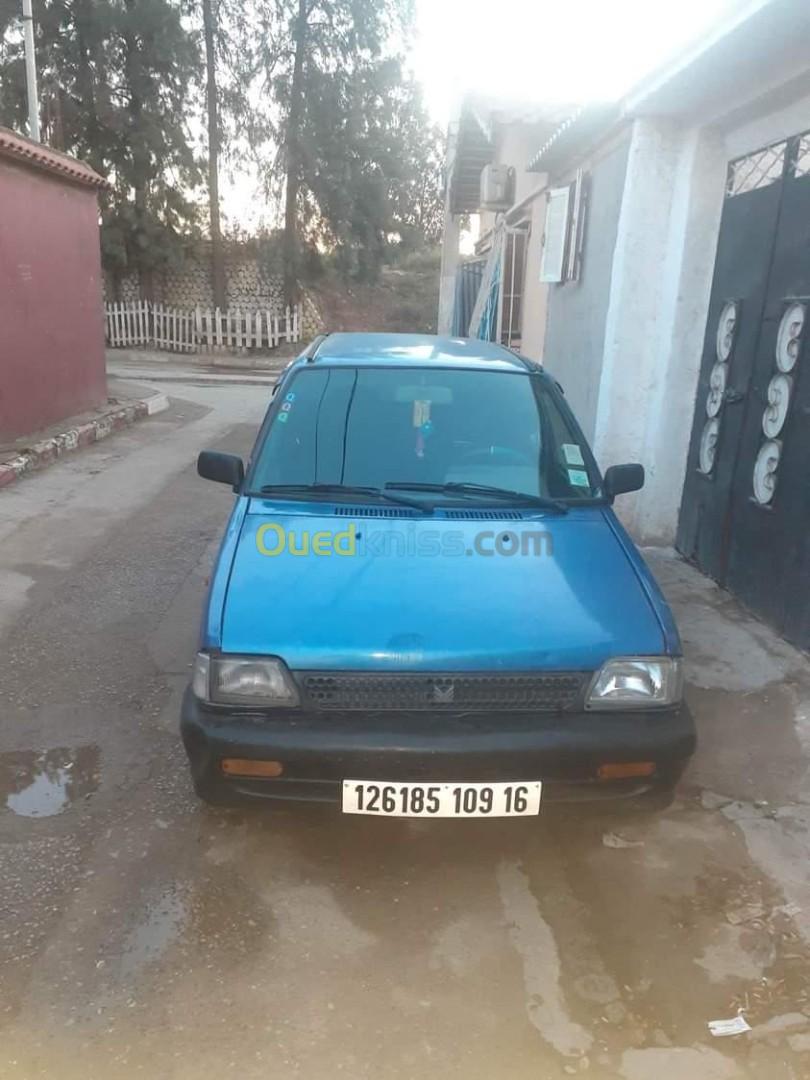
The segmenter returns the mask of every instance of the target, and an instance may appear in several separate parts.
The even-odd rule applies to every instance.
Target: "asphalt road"
[[[340,817],[335,811],[208,810],[194,800],[177,731],[179,703],[193,653],[204,584],[231,501],[228,491],[197,479],[193,459],[204,446],[246,452],[268,399],[266,387],[252,384],[173,382],[167,367],[160,388],[174,395],[170,410],[0,492],[0,1078],[221,1077],[533,1080],[579,1075],[628,1080],[765,1080],[810,1077],[808,823],[808,666],[725,597],[664,552],[650,555],[680,614],[690,660],[690,695],[701,733],[701,750],[674,807],[651,822],[607,813],[555,812],[530,821],[408,823]],[[742,1007],[754,1033],[713,1040],[706,1022],[734,1016]]]

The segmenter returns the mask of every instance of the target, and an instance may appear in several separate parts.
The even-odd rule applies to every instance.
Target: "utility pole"
[[[216,79],[216,38],[218,11],[214,9],[215,0],[202,0],[202,6],[206,61],[206,97],[208,128],[208,184],[210,229],[212,249],[212,279],[214,306],[223,309],[227,309],[226,281],[221,230],[219,195],[219,172],[220,137],[218,107],[218,93]]]
[[[34,48],[34,31],[32,7],[32,0],[22,0],[23,12],[26,83],[27,90],[29,138],[40,142],[39,109],[36,73],[36,64]]]

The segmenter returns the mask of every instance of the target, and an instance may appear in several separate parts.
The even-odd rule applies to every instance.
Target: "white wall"
[[[699,131],[681,131],[673,121],[635,120],[613,263],[601,387],[594,434],[594,450],[603,469],[612,464],[640,460],[649,475],[644,491],[622,499],[616,506],[625,522],[641,540],[670,542],[674,536],[690,433],[722,200],[725,165],[722,143]]]
[[[604,358],[606,321],[609,306],[618,222],[622,205],[627,163],[629,137],[625,135],[600,147],[597,153],[581,163],[588,185],[582,262],[579,280],[540,287],[548,290],[548,315],[543,353],[543,363],[563,386],[567,397],[587,437],[591,439],[594,433]],[[555,177],[553,183],[569,183],[575,176],[571,173]]]
[[[530,228],[527,247],[521,332],[522,336],[521,352],[527,357],[539,361],[543,361],[546,330],[548,289],[548,285],[540,281],[540,270],[545,224],[546,198],[541,195],[532,200],[528,208]],[[534,174],[536,180],[542,179]]]
[[[767,114],[755,100],[744,112],[738,108],[708,126],[679,127],[676,120],[645,118],[635,120],[613,265],[602,377],[593,446],[602,468],[625,461],[642,461],[649,475],[644,491],[617,501],[617,510],[638,539],[652,543],[673,541],[680,507],[725,187],[728,160],[810,128],[810,98],[804,97]]]
[[[635,529],[645,540],[672,543],[676,530],[693,419],[726,178],[727,159],[721,139],[713,130],[695,129],[682,133],[674,175],[665,260],[662,267],[661,315],[656,346],[665,362],[660,364],[650,392],[646,430],[640,457],[647,467],[649,479],[645,497],[637,506]]]

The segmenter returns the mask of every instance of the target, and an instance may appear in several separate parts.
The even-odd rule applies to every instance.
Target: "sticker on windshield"
[[[282,404],[277,418],[279,423],[286,423],[289,415],[292,410],[295,397],[295,393],[290,393],[285,396],[285,400]]]
[[[419,400],[415,399],[413,402],[413,427],[419,428],[430,421],[431,404],[431,400]]]
[[[568,474],[569,482],[573,485],[579,487],[589,487],[589,479],[587,473],[582,470],[568,468]]]
[[[562,449],[566,462],[570,465],[584,465],[584,462],[580,447],[575,444],[562,444]]]

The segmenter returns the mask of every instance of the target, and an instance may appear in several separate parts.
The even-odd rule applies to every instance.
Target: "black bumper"
[[[211,801],[229,801],[230,796],[339,803],[342,779],[409,781],[450,781],[543,780],[545,799],[569,800],[631,797],[673,788],[697,744],[693,721],[686,707],[645,713],[592,712],[549,714],[506,713],[494,714],[311,712],[278,710],[260,715],[203,706],[188,689],[183,697],[181,731],[197,792]],[[223,757],[282,761],[284,774],[276,779],[225,778],[219,766]],[[596,771],[601,764],[652,761],[657,766],[653,776],[628,780],[600,781]]]

